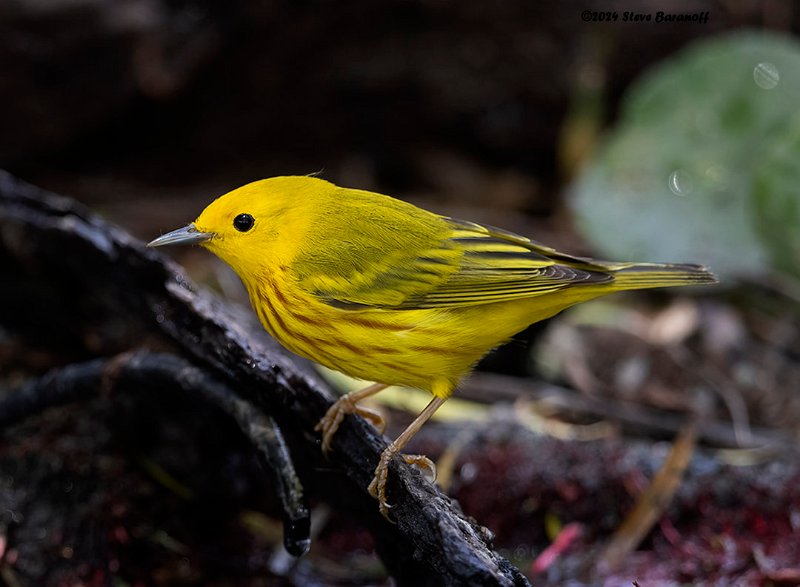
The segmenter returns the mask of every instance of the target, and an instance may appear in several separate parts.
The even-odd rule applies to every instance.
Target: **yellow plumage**
[[[506,231],[437,215],[384,195],[340,187],[314,177],[278,177],[248,184],[213,201],[192,225],[156,240],[151,245],[198,241],[230,265],[242,279],[263,326],[289,350],[351,376],[383,384],[401,384],[428,390],[437,398],[404,440],[392,445],[393,452],[381,461],[384,485],[387,461],[454,390],[459,380],[483,355],[531,324],[577,303],[620,290],[716,282],[714,276],[703,267],[691,265],[612,263],[574,257]],[[336,405],[322,424],[326,449],[344,413],[356,411],[370,416],[354,402],[381,389],[378,385]],[[382,482],[375,490],[386,513]]]

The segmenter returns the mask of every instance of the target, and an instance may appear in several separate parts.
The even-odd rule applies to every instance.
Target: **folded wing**
[[[365,222],[359,233],[360,243],[343,242],[341,250],[327,251],[322,259],[319,255],[300,260],[299,265],[313,263],[314,270],[298,276],[304,289],[332,306],[351,310],[368,309],[407,310],[431,308],[452,308],[520,299],[550,293],[566,287],[607,282],[613,279],[610,271],[616,267],[563,254],[519,235],[470,222],[431,215],[436,221],[436,231],[431,225],[418,232],[404,230],[402,222]]]

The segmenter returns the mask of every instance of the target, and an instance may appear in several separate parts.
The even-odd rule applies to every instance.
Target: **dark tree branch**
[[[99,359],[69,365],[28,381],[18,389],[9,392],[0,403],[0,430],[49,408],[89,398],[100,393],[110,393],[120,388],[154,387],[164,391],[183,393],[188,397],[198,395],[221,409],[235,420],[242,431],[258,451],[263,466],[270,477],[282,506],[284,518],[284,545],[289,553],[299,557],[307,551],[310,543],[310,515],[299,479],[282,434],[274,420],[246,401],[238,397],[232,389],[180,357],[158,353],[137,352],[119,355],[109,360]]]
[[[274,416],[286,434],[292,450],[313,461],[310,471],[326,464],[319,455],[319,440],[313,429],[333,398],[302,364],[282,351],[251,318],[205,293],[197,292],[175,264],[74,202],[43,191],[3,173],[0,177],[0,262],[16,284],[39,284],[49,288],[49,300],[59,305],[41,316],[18,316],[31,291],[12,287],[0,291],[0,321],[39,337],[44,335],[35,327],[39,319],[47,329],[58,331],[59,340],[78,355],[93,356],[125,351],[149,337],[155,345],[169,344],[204,371],[224,382],[244,400]],[[328,478],[318,497],[360,519],[374,533],[378,551],[392,574],[401,584],[432,585],[454,584],[527,585],[524,575],[492,550],[489,532],[464,518],[455,503],[397,459],[392,465],[388,490],[396,525],[383,520],[374,501],[365,491],[386,441],[361,419],[348,417],[336,435],[331,462],[345,474],[339,478]]]

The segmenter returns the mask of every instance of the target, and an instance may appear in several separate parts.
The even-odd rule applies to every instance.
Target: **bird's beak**
[[[148,247],[155,247],[167,245],[184,244],[198,244],[208,240],[214,237],[214,233],[209,233],[198,231],[194,224],[189,224],[188,226],[172,231],[157,238],[147,244]]]

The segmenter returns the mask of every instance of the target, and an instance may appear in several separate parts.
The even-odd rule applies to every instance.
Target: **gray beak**
[[[186,244],[197,244],[208,240],[214,237],[214,233],[206,233],[198,231],[193,224],[189,225],[160,236],[146,245],[149,247],[155,247],[167,245]]]

